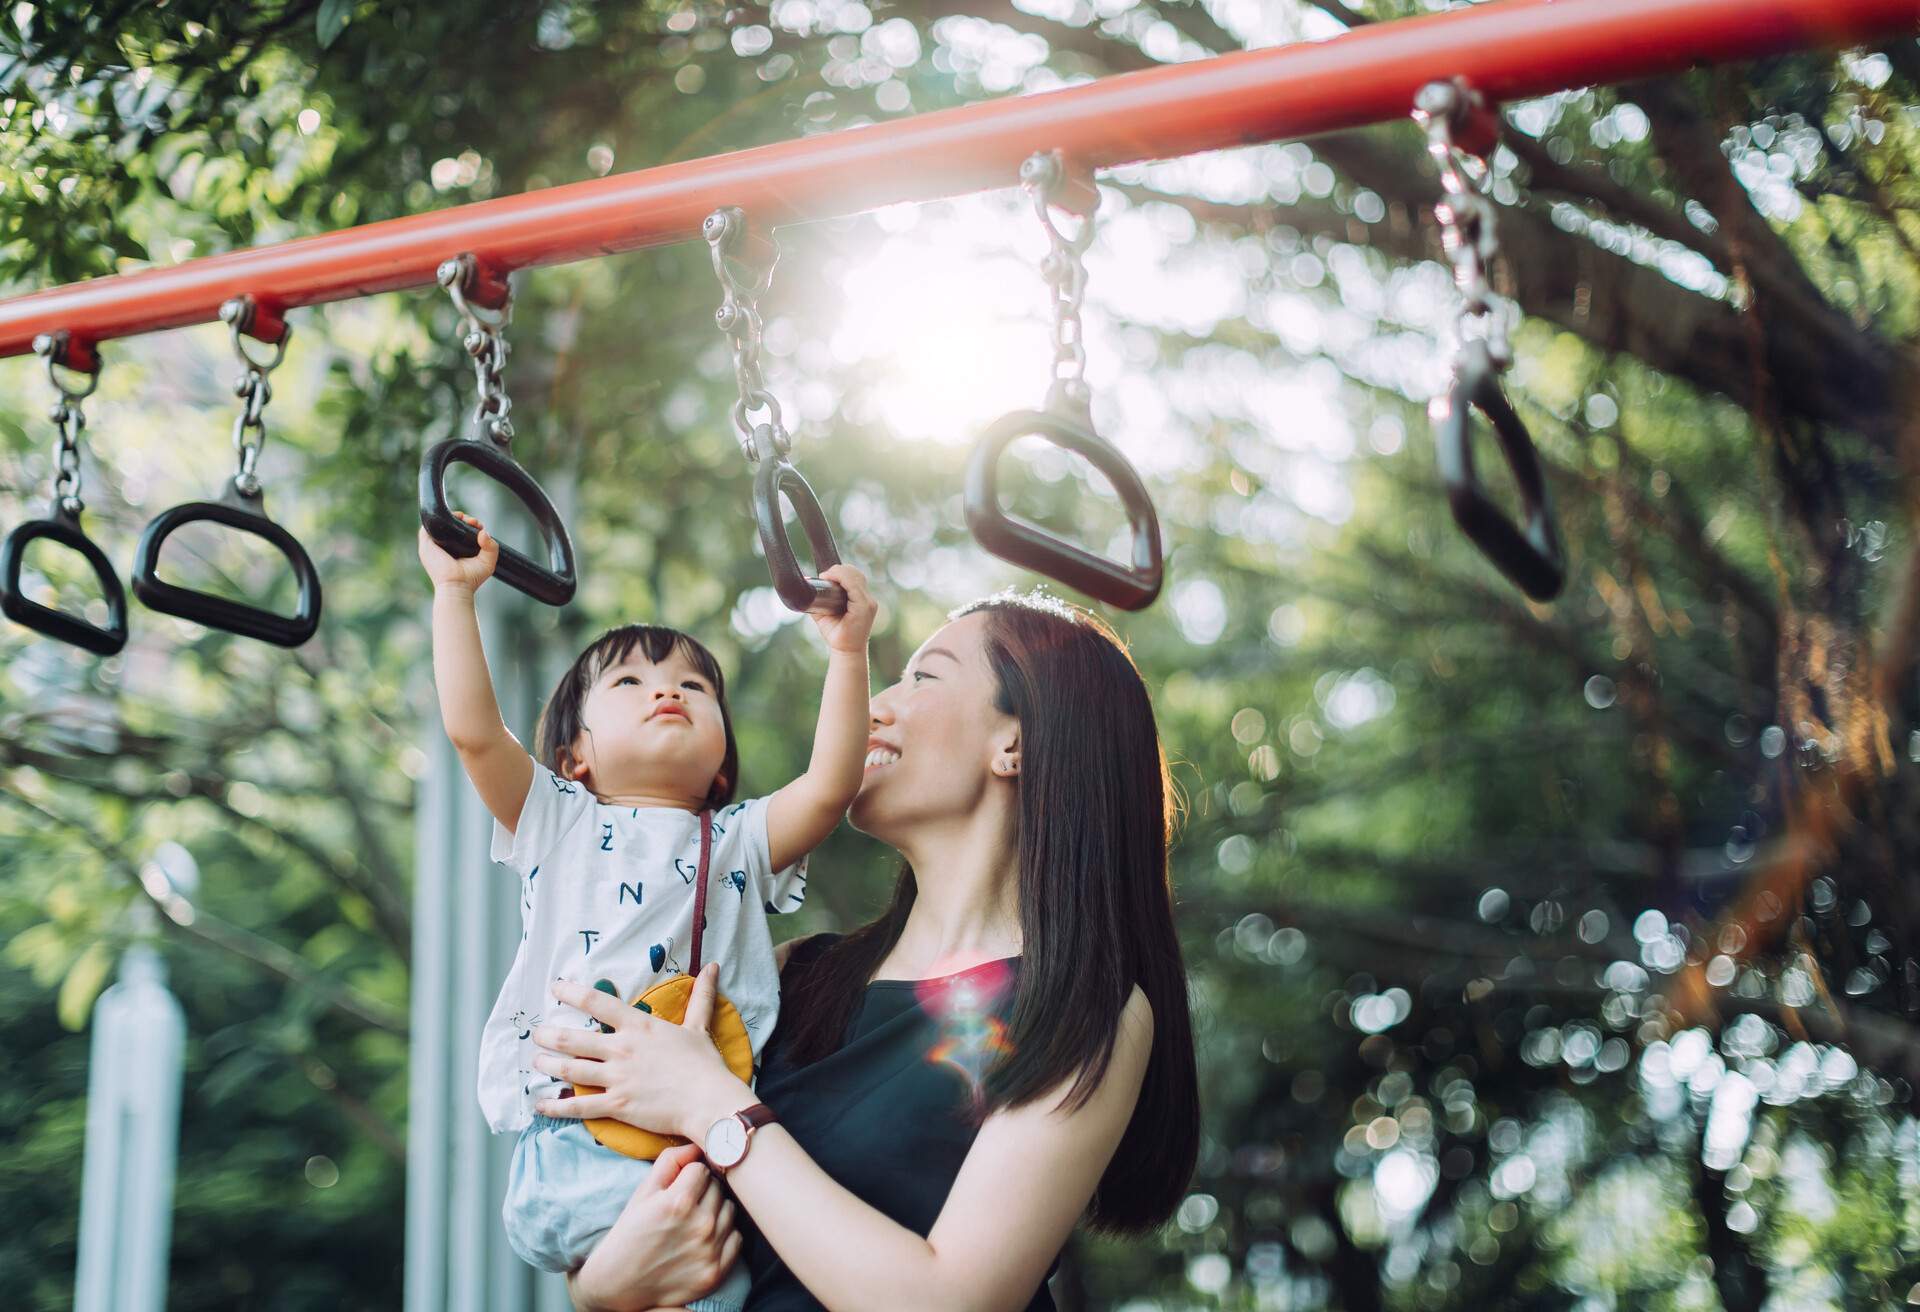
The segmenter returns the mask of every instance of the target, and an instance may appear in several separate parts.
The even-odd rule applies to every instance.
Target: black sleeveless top
[[[925,1238],[938,1217],[979,1128],[970,1116],[971,1084],[960,1063],[991,1048],[981,1042],[980,1012],[1005,1026],[1010,1008],[1018,957],[984,964],[954,975],[919,981],[882,980],[870,982],[841,1049],[814,1064],[797,1068],[789,1058],[778,1023],[764,1048],[756,1093],[810,1156],[836,1182],[895,1221]],[[822,1308],[757,1231],[744,1209],[736,1210],[752,1285],[745,1304],[749,1312],[812,1312]],[[821,934],[796,944],[784,975],[790,981],[839,935]],[[981,1009],[970,1026],[964,1012],[950,1013],[946,1001],[970,990],[978,993]],[[1044,1283],[1027,1306],[1027,1312],[1053,1312],[1054,1302]]]

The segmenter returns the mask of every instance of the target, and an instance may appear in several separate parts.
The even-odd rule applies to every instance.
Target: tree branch
[[[224,781],[207,776],[190,776],[187,793],[178,796],[170,791],[136,791],[109,787],[101,779],[72,773],[62,768],[67,759],[11,742],[0,742],[0,766],[25,765],[54,780],[141,806],[170,805],[196,798],[211,804],[236,828],[254,831],[299,853],[324,879],[367,901],[383,941],[405,961],[410,957],[410,918],[404,906],[396,906],[375,877],[362,878],[354,865],[336,865],[329,853],[313,840],[236,809],[227,798]]]
[[[307,989],[337,1009],[365,1023],[404,1038],[409,1031],[406,1016],[312,970],[297,954],[244,928],[224,921],[195,905],[191,922],[180,924],[156,903],[159,922],[169,933],[221,948],[300,988]],[[11,789],[0,793],[0,800],[79,834],[93,851],[107,861],[144,897],[151,898],[138,874],[138,866],[121,845],[79,822],[34,804]]]

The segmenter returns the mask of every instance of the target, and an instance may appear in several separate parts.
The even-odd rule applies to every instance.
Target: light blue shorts
[[[565,1273],[578,1267],[610,1228],[654,1164],[630,1158],[597,1142],[580,1120],[553,1118],[538,1113],[516,1141],[501,1213],[509,1243],[522,1259],[539,1269]],[[743,1262],[738,1261],[710,1294],[687,1305],[689,1312],[740,1312],[751,1282]]]

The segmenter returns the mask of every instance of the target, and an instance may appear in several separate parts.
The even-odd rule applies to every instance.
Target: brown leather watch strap
[[[725,1123],[725,1119],[731,1119],[743,1124],[743,1139],[740,1156],[732,1162],[724,1164],[709,1156],[707,1160],[711,1169],[723,1177],[749,1155],[754,1132],[757,1128],[778,1122],[774,1110],[764,1104],[756,1103],[738,1111],[716,1123],[716,1127]]]

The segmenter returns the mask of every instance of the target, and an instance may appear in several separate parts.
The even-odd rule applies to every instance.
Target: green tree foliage
[[[1430,213],[1438,186],[1410,125],[1109,173],[1101,224],[1149,234],[1091,280],[1093,348],[1125,359],[1098,407],[1148,469],[1169,538],[1168,596],[1122,626],[1151,682],[1189,808],[1175,865],[1206,1087],[1206,1145],[1191,1198],[1157,1244],[1076,1244],[1058,1286],[1066,1306],[1508,1308],[1887,1305],[1920,1285],[1916,922],[1920,435],[1903,388],[1920,318],[1916,43],[1907,40],[1509,105],[1496,174],[1500,292],[1523,312],[1508,389],[1545,457],[1572,567],[1553,606],[1526,604],[1458,536],[1443,505],[1425,416],[1454,304]],[[433,719],[413,502],[419,450],[463,428],[473,399],[451,305],[426,291],[296,312],[263,467],[270,511],[308,543],[328,589],[321,634],[290,654],[134,610],[128,651],[102,662],[0,627],[0,1049],[9,1055],[0,1265],[24,1307],[71,1299],[89,1008],[116,960],[155,845],[185,843],[204,873],[189,916],[173,903],[163,944],[190,1026],[171,1307],[394,1306],[400,1286],[412,797]],[[1438,4],[945,3],[491,3],[55,3],[0,11],[0,288],[38,288],[1245,47],[1316,38]],[[585,583],[574,606],[531,621],[566,651],[609,622],[655,617],[699,631],[732,669],[744,758],[765,785],[803,763],[819,657],[803,626],[778,624],[752,538],[708,253],[694,244],[520,274],[510,370],[519,457],[568,501]],[[886,600],[875,664],[891,673],[952,602],[1018,576],[974,552],[959,523],[960,445],[906,441],[886,422],[871,369],[826,344],[847,276],[901,216],[790,230],[768,313],[771,384],[801,411],[799,460]],[[204,327],[108,344],[85,468],[88,525],[118,563],[159,508],[209,492],[228,470],[225,336]],[[52,477],[43,374],[21,359],[0,366],[0,517],[40,513]],[[889,874],[884,853],[845,833],[822,855],[804,930],[870,916]],[[1038,459],[1025,508],[1100,539],[1121,521],[1094,486]],[[209,537],[187,556],[197,580],[285,602],[279,563]],[[1127,309],[1122,282],[1171,277],[1179,314]],[[74,608],[89,587],[50,554],[34,558]],[[976,377],[982,346],[956,341],[947,374]],[[1199,320],[1209,277],[1237,289]]]

